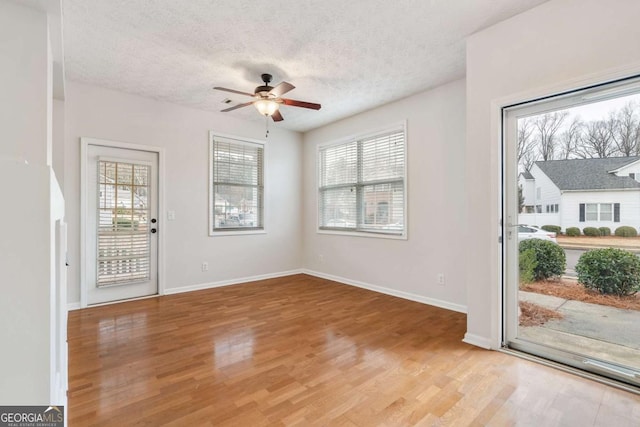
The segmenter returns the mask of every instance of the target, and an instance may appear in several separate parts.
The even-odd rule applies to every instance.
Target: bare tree
[[[583,158],[603,158],[610,157],[615,153],[617,149],[612,137],[612,132],[613,122],[610,120],[597,120],[588,122],[585,127],[585,130],[581,138],[581,146],[576,154]]]
[[[534,164],[538,159],[538,158],[535,151],[531,150],[525,154],[520,163],[524,168],[525,170],[530,171]]]
[[[573,156],[578,155],[578,148],[583,130],[584,124],[579,116],[575,116],[566,130],[561,134],[560,139],[561,143],[560,145],[561,151],[560,155],[562,159],[569,159]]]
[[[529,170],[535,160],[535,151],[536,145],[535,140],[532,136],[535,129],[530,118],[519,119],[517,125],[517,137],[518,147],[517,156],[518,164],[522,165],[527,170]]]
[[[636,110],[637,104],[629,101],[621,110],[616,113],[611,113],[610,119],[612,128],[611,136],[613,140],[618,152],[623,156],[629,157],[637,154],[640,149],[640,121]]]
[[[551,113],[547,113],[537,116],[534,120],[534,125],[538,132],[538,137],[537,139],[540,155],[544,161],[553,160],[554,158],[558,142],[557,133],[569,113],[566,111],[558,111]]]

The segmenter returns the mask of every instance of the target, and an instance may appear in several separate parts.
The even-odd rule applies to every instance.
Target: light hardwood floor
[[[467,324],[465,315],[304,275],[289,277],[74,311],[69,314],[69,426],[131,426],[135,425],[216,426],[254,426],[271,425],[402,426],[409,425],[441,426],[636,426],[640,425],[640,397],[503,353],[483,350],[461,342]]]

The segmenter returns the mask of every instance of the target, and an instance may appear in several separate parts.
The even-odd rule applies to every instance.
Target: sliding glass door
[[[640,385],[640,200],[640,80],[636,78],[598,86],[505,108],[503,118],[503,159],[504,341],[507,346],[635,385]]]

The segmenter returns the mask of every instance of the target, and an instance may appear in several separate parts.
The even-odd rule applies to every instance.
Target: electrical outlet
[[[320,263],[324,263],[324,256],[323,254],[319,254],[318,257],[318,259]]]
[[[175,220],[175,211],[173,210],[169,210],[167,213],[167,219],[171,221],[174,220]]]
[[[445,284],[445,277],[444,273],[438,273],[437,278],[437,283],[440,285],[444,286]]]
[[[201,267],[203,272],[208,271],[209,267],[208,262],[203,262]]]

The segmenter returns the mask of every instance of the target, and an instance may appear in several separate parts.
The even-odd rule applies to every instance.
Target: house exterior
[[[618,227],[624,225],[639,229],[640,223],[640,156],[596,159],[578,159],[543,161],[536,162],[531,170],[520,174],[519,181],[524,198],[524,204],[518,223],[541,226],[546,225],[558,225],[564,230],[568,227],[609,227],[613,231]]]

